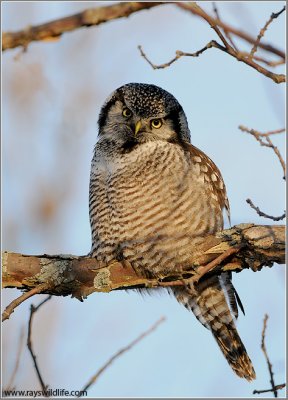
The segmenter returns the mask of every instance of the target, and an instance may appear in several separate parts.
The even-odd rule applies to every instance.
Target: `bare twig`
[[[264,354],[267,364],[270,376],[270,382],[274,393],[274,397],[277,397],[277,391],[275,388],[274,375],[273,377],[272,365],[268,356],[265,344],[265,337],[267,325],[268,316],[269,315],[265,314],[263,324],[262,337],[261,344],[261,348]]]
[[[285,64],[285,60],[271,61],[270,61],[258,56],[254,56],[253,59],[265,64],[273,68],[279,66],[279,65],[283,65]]]
[[[159,325],[160,324],[165,321],[165,317],[162,317],[146,331],[144,332],[130,343],[130,344],[126,346],[113,355],[97,372],[97,373],[93,375],[89,381],[83,388],[80,392],[85,392],[91,386],[96,382],[99,377],[113,362],[116,359],[124,353],[128,351],[134,346],[142,340],[148,335],[156,329]]]
[[[283,129],[262,133],[253,129],[250,129],[242,125],[241,124],[238,128],[242,131],[250,134],[263,146],[271,148],[274,152],[279,160],[283,170],[284,174],[283,179],[286,179],[286,165],[277,147],[274,145],[269,137],[271,134],[275,134],[280,133],[285,131],[285,129]],[[263,137],[266,141],[266,142],[262,139]]]
[[[277,391],[275,388],[274,376],[272,369],[272,365],[268,356],[265,344],[265,335],[267,326],[267,322],[268,318],[269,318],[267,314],[265,314],[264,318],[262,334],[261,348],[263,352],[266,359],[269,372],[270,376],[270,382],[274,393],[274,397],[277,397]]]
[[[276,134],[284,133],[286,130],[285,128],[281,128],[281,129],[270,131],[263,133],[258,132],[258,135],[261,137],[265,137]]]
[[[230,42],[234,50],[238,51],[237,47],[234,42],[230,34],[229,30],[226,29],[226,27],[223,27],[224,32],[227,38]],[[221,20],[220,15],[216,4],[217,3],[213,2],[213,10],[216,16],[216,17],[220,22]]]
[[[278,394],[277,392],[277,388],[274,381],[274,375],[272,369],[272,365],[268,356],[265,344],[265,337],[267,325],[268,316],[269,315],[265,314],[263,324],[262,336],[261,341],[261,348],[264,354],[267,364],[269,372],[270,378],[271,388],[269,391],[270,391],[274,393],[274,397],[277,398]],[[253,394],[258,393],[263,393],[263,391],[255,391],[254,389]],[[266,390],[264,391],[268,391],[269,390]]]
[[[195,14],[203,18],[211,27],[216,33],[224,45],[224,47],[215,41],[209,42],[214,44],[209,47],[214,47],[224,52],[237,59],[237,60],[246,64],[260,73],[271,79],[276,83],[282,83],[286,81],[286,78],[284,74],[276,74],[268,70],[255,62],[250,55],[248,56],[245,55],[231,46],[229,44],[221,32],[219,28],[221,26],[229,32],[231,31],[223,24],[219,18],[215,19],[206,13],[197,3],[193,2],[184,3],[180,2],[182,3],[177,3],[178,6]],[[172,65],[168,61],[167,66]],[[253,40],[253,44],[256,42]]]
[[[42,394],[46,397],[48,397],[46,392],[47,392],[48,385],[45,385],[37,363],[36,356],[33,350],[32,343],[32,322],[34,314],[36,313],[41,306],[51,299],[51,295],[45,298],[39,305],[35,307],[32,303],[30,309],[30,316],[28,324],[28,329],[27,346],[31,355],[36,373],[42,389]]]
[[[216,33],[224,45],[225,49],[228,51],[234,52],[235,50],[231,47],[222,33],[219,28],[217,23],[215,23],[215,19],[208,14],[195,2],[190,2],[186,4],[188,5],[188,9],[192,10],[198,15],[204,19]],[[185,8],[186,3],[180,3],[184,6],[182,7]]]
[[[253,394],[258,394],[270,392],[274,392],[275,389],[277,391],[282,389],[286,387],[286,386],[285,382],[284,384],[276,385],[274,388],[274,389],[257,390],[255,390],[254,389]]]
[[[139,45],[138,48],[142,57],[146,60],[153,69],[163,69],[168,67],[180,58],[183,57],[197,57],[205,51],[209,49],[209,48],[221,46],[222,45],[218,45],[218,43],[214,41],[211,41],[201,49],[193,53],[184,52],[178,49],[175,53],[175,57],[166,63],[157,65],[153,63],[149,60],[147,56],[144,52],[142,46]]]
[[[272,22],[274,19],[278,18],[279,15],[285,11],[286,7],[284,6],[282,10],[277,13],[272,13],[269,20],[266,22],[264,26],[260,31],[256,40],[256,41],[253,46],[250,53],[249,58],[252,59],[258,48],[259,44],[265,33],[268,27]]]
[[[281,65],[285,64],[285,60],[284,59],[280,59],[276,61],[274,61],[268,60],[262,57],[260,57],[256,55],[254,55],[253,60],[255,60],[260,62],[268,66],[273,67],[273,68],[278,66]],[[239,51],[239,55],[240,54],[244,57],[248,58],[250,53]]]
[[[32,289],[30,291],[26,292],[11,302],[2,313],[2,322],[9,318],[12,313],[13,313],[15,308],[17,307],[26,300],[36,294],[39,294],[47,290],[52,286],[49,282],[45,282],[45,283],[38,285]]]
[[[267,136],[266,138],[265,136],[267,143],[268,141],[268,147],[272,148],[274,152],[278,158],[282,167],[284,173],[283,178],[285,181],[286,177],[286,165],[277,147],[272,143],[271,139]]]
[[[277,217],[269,215],[260,210],[259,207],[255,206],[252,201],[251,199],[246,199],[246,201],[251,207],[252,208],[256,211],[258,215],[266,218],[271,219],[275,221],[279,221],[284,219],[286,217],[286,213],[284,212],[281,216]]]
[[[260,73],[271,79],[276,83],[282,83],[286,81],[286,76],[283,74],[276,74],[270,71],[253,61],[248,58],[247,53],[243,53],[235,51],[231,46],[227,47],[223,46],[216,41],[212,40],[201,49],[193,53],[189,53],[177,50],[174,58],[167,62],[159,65],[157,65],[151,62],[143,51],[141,46],[137,46],[141,54],[144,58],[150,65],[154,69],[161,69],[166,68],[182,57],[197,57],[205,51],[211,48],[216,48],[228,54],[239,61],[244,63],[248,65],[252,68],[256,70]]]
[[[23,349],[24,339],[24,327],[21,328],[20,334],[18,348],[17,352],[15,365],[8,384],[6,388],[4,389],[8,391],[13,389],[13,385],[16,375],[18,371],[19,366],[22,353]]]
[[[184,52],[180,50],[176,50],[175,55],[175,57],[169,61],[169,62],[157,65],[151,62],[151,61],[144,52],[142,46],[138,45],[138,48],[142,57],[146,60],[153,69],[163,69],[168,67],[180,58],[183,57],[197,57],[205,51],[212,47],[219,48],[220,45],[216,44],[218,42],[212,41],[211,40],[208,44],[201,49],[193,53],[185,52]],[[270,61],[263,58],[262,57],[254,56],[254,59],[263,63],[269,66],[274,67],[285,63],[285,61],[284,60],[276,61]],[[250,53],[243,52],[239,53],[244,57],[248,57]]]
[[[219,19],[210,17],[210,20],[213,24],[218,26],[229,32],[234,35],[246,41],[251,44],[255,44],[255,38],[244,32],[240,30],[234,28],[225,23]],[[203,18],[202,14],[196,6],[194,2],[177,2],[176,5],[180,8],[192,13],[193,15],[198,16]],[[285,52],[269,44],[265,43],[261,41],[258,46],[259,47],[266,51],[277,55],[283,59],[285,59]]]

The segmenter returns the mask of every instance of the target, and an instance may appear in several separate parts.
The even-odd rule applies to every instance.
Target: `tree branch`
[[[189,261],[189,265],[176,265],[173,274],[163,275],[157,279],[137,275],[132,266],[126,261],[120,262],[116,261],[107,266],[93,258],[85,256],[57,255],[49,255],[31,256],[14,253],[3,252],[2,284],[4,288],[17,288],[23,290],[29,290],[9,305],[4,312],[4,319],[8,319],[11,313],[24,299],[31,297],[30,293],[43,293],[60,296],[72,295],[81,301],[93,292],[110,292],[111,290],[159,287],[166,286],[185,285],[185,279],[194,278],[196,282],[203,273],[218,274],[222,271],[234,271],[238,272],[246,268],[250,268],[254,271],[258,271],[264,266],[271,267],[274,262],[283,264],[285,259],[285,226],[277,226],[246,224],[240,224],[216,234],[207,236],[195,249]],[[217,264],[212,262],[217,259]]]
[[[286,6],[285,6],[277,13],[272,13],[269,20],[266,22],[264,26],[260,31],[257,37],[257,39],[252,48],[250,54],[250,59],[252,59],[257,50],[259,46],[260,42],[269,26],[272,22],[273,20],[277,18],[286,10]]]
[[[271,387],[272,387],[274,393],[274,397],[277,397],[277,392],[275,388],[274,375],[272,368],[272,365],[268,356],[265,344],[265,336],[267,325],[268,316],[269,315],[265,314],[264,318],[262,334],[261,347],[262,350],[264,354],[267,364],[269,372],[270,378]]]
[[[238,128],[242,131],[251,134],[260,144],[262,146],[271,148],[274,152],[279,160],[280,163],[283,170],[283,177],[284,181],[286,178],[286,165],[280,153],[278,148],[273,144],[269,136],[273,134],[276,134],[285,132],[285,129],[281,129],[264,133],[262,133],[253,129],[250,129],[242,125],[241,124]]]
[[[223,26],[223,30],[227,38],[230,42],[231,46],[235,49],[234,50],[238,51],[238,49],[233,40],[230,34],[229,30],[228,30],[224,27]],[[220,16],[217,6],[215,2],[213,2],[213,10],[217,19],[222,22]]]
[[[110,6],[106,6],[88,9],[80,13],[43,24],[35,26],[29,26],[25,29],[15,32],[4,32],[2,35],[2,51],[20,46],[27,48],[28,44],[33,41],[46,40],[46,41],[58,39],[63,33],[84,27],[95,26],[118,18],[127,17],[133,13],[160,5],[170,4],[171,3],[159,2],[123,2]],[[210,21],[213,26],[221,27],[226,35],[232,34],[239,37],[244,40],[253,45],[255,44],[255,38],[251,36],[247,33],[237,29],[229,25],[218,18],[214,18],[210,16]],[[261,41],[258,45],[259,48],[276,55],[285,61],[285,52],[267,43]],[[204,17],[197,8],[193,2],[185,3],[173,3],[177,6],[197,16]]]
[[[251,199],[247,198],[246,201],[250,206],[252,208],[256,211],[258,215],[266,218],[271,219],[275,221],[279,221],[284,219],[286,216],[286,212],[285,212],[280,216],[277,217],[269,215],[260,210],[260,208],[254,205],[254,204]]]
[[[26,292],[22,295],[11,302],[6,308],[2,314],[2,322],[9,318],[11,314],[12,313],[13,313],[15,308],[28,299],[36,294],[40,294],[50,290],[51,288],[52,290],[52,285],[48,282],[44,282],[44,283],[37,285],[30,290]]]
[[[100,7],[86,10],[80,13],[36,26],[32,26],[17,32],[4,32],[2,35],[2,51],[22,45],[25,50],[30,42],[40,40],[53,40],[57,39],[65,32],[71,31],[81,27],[88,27],[93,25],[97,25],[115,19],[129,16],[133,13],[159,5],[167,4],[164,2],[123,2],[110,6]],[[276,74],[256,63],[253,59],[254,54],[258,47],[262,47],[271,52],[276,53],[284,60],[285,54],[269,45],[262,46],[260,40],[264,34],[262,29],[262,36],[258,36],[257,40],[253,39],[249,40],[254,46],[249,54],[238,51],[234,44],[231,46],[226,39],[226,35],[228,40],[233,43],[229,33],[237,34],[218,18],[214,18],[208,14],[195,2],[188,3],[175,3],[177,6],[189,11],[195,15],[199,16],[205,20],[217,34],[223,45],[220,44],[213,40],[206,45],[203,49],[191,54],[180,51],[176,52],[176,57],[172,60],[160,66],[153,65],[146,56],[142,54],[153,68],[164,68],[169,66],[179,58],[183,56],[198,56],[204,51],[212,47],[216,48],[224,52],[255,69],[260,73],[270,78],[276,83],[281,83],[286,81],[285,74]],[[280,13],[273,14],[263,29],[267,29],[268,25],[284,11],[284,8]],[[270,61],[264,59],[266,65],[273,65]],[[224,33],[223,35],[219,27],[223,27]],[[241,36],[247,40],[247,35]],[[258,57],[259,62],[263,59]]]
[[[232,34],[240,38],[253,45],[255,44],[255,38],[244,32],[240,30],[236,29],[224,22],[218,18],[214,18],[209,16],[212,24],[222,28],[223,30]],[[196,2],[180,2],[175,4],[180,8],[192,13],[192,14],[203,18],[203,9],[202,12],[198,9],[200,8],[195,7]],[[285,60],[285,52],[267,43],[263,43],[262,40],[258,45],[258,47],[266,51],[274,54],[280,57]]]
[[[15,32],[4,32],[2,35],[2,51],[20,46],[23,46],[25,50],[30,42],[44,40],[48,41],[51,40],[59,39],[62,34],[79,28],[92,26],[101,24],[111,20],[126,17],[136,12],[163,4],[160,2],[124,2],[116,4],[89,9],[77,14],[59,19],[43,24],[35,26],[29,26],[23,30]]]
[[[167,62],[159,65],[152,63],[148,58],[144,52],[141,46],[137,46],[142,56],[149,64],[153,69],[162,69],[168,67],[182,57],[197,57],[208,49],[213,48],[220,50],[236,59],[240,62],[242,62],[246,64],[260,73],[271,79],[276,83],[282,83],[286,82],[286,76],[283,74],[276,74],[270,71],[258,64],[250,58],[248,53],[237,51],[225,41],[225,47],[214,40],[213,39],[202,48],[194,53],[189,53],[177,50],[174,58]],[[265,59],[265,63],[269,65],[271,63]],[[223,35],[221,34],[222,41]]]
[[[273,392],[275,388],[276,392],[277,391],[282,389],[286,387],[286,386],[285,382],[284,384],[276,385],[274,388],[274,389],[257,390],[254,390],[252,394],[260,394],[264,393]]]
[[[219,18],[214,18],[208,14],[195,2],[179,2],[176,6],[191,12],[191,13],[200,17],[205,20],[216,33],[223,44],[220,44],[214,40],[210,41],[203,49],[195,53],[185,53],[181,51],[176,51],[176,57],[170,61],[159,66],[155,65],[145,57],[142,55],[154,69],[165,68],[169,66],[178,59],[183,56],[198,56],[206,50],[213,47],[218,49],[237,59],[237,60],[246,64],[260,73],[271,79],[276,83],[282,83],[286,81],[286,78],[284,74],[276,74],[268,70],[255,62],[253,59],[254,54],[261,43],[260,40],[263,35],[259,38],[253,40],[254,47],[249,54],[242,52],[235,48],[235,45],[231,46],[226,39],[225,32],[233,33],[225,23],[224,25]],[[271,20],[276,18],[285,10],[283,9],[280,13],[274,14]],[[223,35],[219,27],[223,27],[224,33]],[[283,54],[282,58],[285,59],[285,55]],[[269,24],[265,27],[267,28]],[[267,64],[266,59],[265,62]]]
[[[208,43],[202,48],[194,53],[184,52],[180,50],[176,50],[175,55],[175,57],[169,61],[165,63],[157,65],[151,62],[147,56],[144,52],[142,46],[139,45],[138,48],[142,57],[146,60],[153,69],[163,69],[168,67],[178,60],[179,58],[184,57],[197,57],[207,50],[213,47],[219,48],[218,47],[218,46],[225,48],[217,43],[216,41],[211,41]]]

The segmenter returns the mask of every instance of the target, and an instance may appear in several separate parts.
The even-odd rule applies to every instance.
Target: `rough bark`
[[[94,292],[108,292],[112,290],[145,287],[167,286],[175,284],[182,284],[181,279],[196,276],[204,268],[210,263],[212,267],[208,273],[218,274],[222,271],[229,271],[237,272],[249,268],[255,271],[261,270],[263,266],[271,266],[275,263],[283,264],[285,260],[285,229],[283,225],[266,225],[240,224],[232,228],[207,237],[203,241],[195,250],[188,265],[176,266],[173,275],[163,276],[159,279],[148,279],[137,274],[128,262],[115,262],[107,266],[103,265],[95,259],[84,256],[58,255],[28,255],[6,252],[2,252],[2,284],[4,288],[17,288],[23,290],[30,290],[42,285],[44,290],[40,292],[61,296],[71,295],[81,300]],[[223,254],[228,256],[218,265],[213,265],[213,260],[220,259]],[[238,248],[237,252],[229,250]]]

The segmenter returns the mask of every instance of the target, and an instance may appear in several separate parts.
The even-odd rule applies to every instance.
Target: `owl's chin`
[[[138,147],[140,143],[137,137],[131,135],[131,136],[126,138],[126,139],[122,144],[121,149],[122,153],[128,153],[134,150]]]
[[[162,138],[148,131],[139,131],[136,136],[132,129],[128,126],[123,124],[124,125],[118,125],[116,129],[114,125],[113,127],[108,127],[100,133],[98,141],[96,146],[106,155],[126,154],[132,152],[142,145],[149,142],[150,143],[162,141],[167,141],[166,138]]]

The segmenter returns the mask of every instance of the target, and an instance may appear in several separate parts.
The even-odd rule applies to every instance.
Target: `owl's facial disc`
[[[135,136],[137,136],[139,132],[147,133],[151,132],[155,129],[159,129],[161,128],[163,124],[163,120],[160,118],[152,118],[154,119],[146,118],[141,118],[136,115],[130,109],[125,106],[124,106],[122,110],[122,115],[124,119],[125,123],[126,121],[129,127],[130,126],[132,131],[133,131]]]
[[[172,142],[190,141],[190,134],[186,118],[183,109],[176,99],[169,93],[155,85],[135,83],[131,83],[116,89],[104,105],[101,110],[99,118],[99,135],[109,137],[120,142],[130,141],[131,136],[136,143],[142,143],[150,141],[167,141]]]
[[[161,114],[161,118],[155,118],[156,114],[149,115],[146,110],[146,114],[140,113],[136,111],[128,104],[126,104],[125,99],[117,99],[107,110],[105,122],[100,128],[100,134],[104,136],[116,139],[122,142],[126,140],[130,141],[131,137],[132,137],[135,143],[141,143],[149,141],[162,140],[169,140],[174,133],[171,124],[169,124],[169,117],[166,118],[164,113]]]

